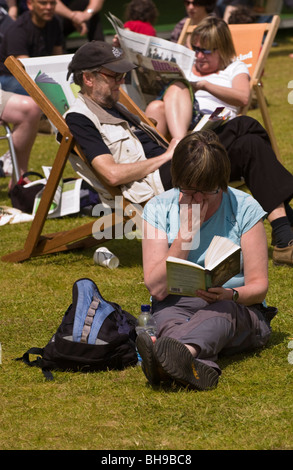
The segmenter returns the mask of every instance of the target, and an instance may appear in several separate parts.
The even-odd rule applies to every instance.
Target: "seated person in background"
[[[14,20],[10,17],[7,11],[7,7],[8,9],[6,2],[3,0],[1,1],[0,2],[0,44],[1,44],[3,37],[9,27],[13,24]]]
[[[58,19],[54,16],[56,0],[27,0],[27,3],[29,11],[25,12],[15,21],[4,35],[0,48],[0,85],[3,90],[21,94],[27,94],[23,88],[15,78],[5,66],[4,62],[8,56],[13,55],[19,58],[45,56],[63,54],[63,39],[60,25]]]
[[[176,147],[171,164],[172,178],[174,188],[148,202],[144,210],[144,233],[142,242],[144,279],[153,300],[153,312],[157,325],[157,340],[153,343],[149,335],[143,333],[137,336],[137,346],[142,359],[142,368],[148,380],[155,385],[162,381],[174,380],[193,389],[202,390],[216,387],[221,370],[216,363],[219,354],[230,355],[264,346],[270,338],[271,328],[261,312],[268,288],[268,255],[266,234],[263,223],[265,213],[261,206],[249,195],[228,186],[230,174],[230,163],[226,152],[213,131],[204,131],[187,135]],[[166,259],[171,256],[189,260],[204,266],[205,252],[215,234],[225,237],[242,247],[243,271],[231,279],[223,286],[196,291],[197,297],[187,297],[167,294]],[[200,221],[196,220],[192,210],[193,205],[200,205]],[[199,243],[191,249],[192,240],[200,229]]]
[[[64,36],[65,38],[74,31],[78,31],[82,35],[87,35],[88,40],[104,40],[104,36],[102,26],[100,15],[100,11],[103,9],[104,0],[56,0],[56,12],[62,24]]]
[[[8,12],[9,16],[14,20],[15,20],[23,13],[28,10],[27,4],[26,0],[7,0]]]
[[[28,164],[30,155],[38,130],[41,113],[39,108],[31,97],[12,93],[1,90],[0,109],[0,119],[13,125],[13,141],[18,163],[20,175],[23,175],[28,169]],[[15,182],[12,178],[9,183],[9,191],[13,188]]]
[[[189,17],[191,20],[191,25],[197,25],[201,20],[210,15],[215,14],[216,4],[217,6],[217,0],[194,0],[192,1],[186,0],[183,1],[186,10],[187,16],[185,17],[176,24],[171,34],[170,40],[177,43],[186,20]],[[188,38],[187,43],[189,47],[189,40]]]
[[[158,16],[158,11],[154,3],[150,0],[133,0],[126,6],[125,17],[126,21],[124,24],[124,28],[132,31],[137,33],[144,34],[150,36],[157,36],[154,26]],[[117,35],[115,35],[112,42],[113,46],[120,47],[120,43]]]
[[[158,11],[156,6],[152,0],[133,0],[127,5],[125,15],[126,21],[124,24],[124,28],[128,29],[135,32],[151,36],[157,36],[156,31],[154,27],[158,16]]]
[[[156,120],[158,130],[165,135],[169,132],[171,136],[180,139],[194,126],[197,109],[203,113],[212,113],[217,106],[227,106],[235,117],[239,109],[247,103],[249,95],[249,76],[246,66],[241,62],[234,59],[236,55],[228,25],[220,18],[207,17],[194,30],[191,36],[191,44],[195,51],[196,61],[189,79],[195,98],[192,105],[190,91],[184,83],[178,82],[171,84],[163,95],[163,99],[151,102],[146,109],[146,115]],[[269,138],[264,128],[253,118],[246,116],[241,116],[233,118],[215,130],[228,153],[231,163],[231,181],[243,177],[254,198],[259,202],[268,214],[268,219],[271,224],[273,232],[272,242],[274,246],[273,257],[276,264],[286,264],[293,265],[293,243],[292,239],[293,211],[289,204],[293,196],[293,177],[281,164],[277,159],[270,144]]]
[[[244,5],[237,5],[231,12],[228,19],[228,24],[246,24],[255,23],[257,18],[257,17],[252,8],[249,7]]]
[[[74,82],[82,88],[78,97],[65,115],[66,121],[72,134],[81,147],[89,162],[102,180],[112,187],[119,186],[124,196],[133,202],[141,203],[171,187],[170,162],[177,141],[172,141],[168,147],[165,142],[157,133],[155,129],[149,126],[142,125],[137,117],[127,111],[125,107],[118,103],[120,86],[124,81],[125,74],[136,67],[122,57],[122,51],[103,41],[92,41],[80,47],[74,55],[68,69],[68,76],[73,73]],[[105,188],[101,187],[97,189],[102,200],[111,202],[112,198]]]
[[[235,13],[237,13],[238,8],[239,9],[239,13],[241,8],[245,8],[246,10],[245,16],[246,14],[247,16],[250,9],[251,11],[251,15],[253,16],[252,12],[255,2],[254,0],[224,0],[221,4],[224,10],[223,13],[223,19],[228,23],[230,23],[230,16]],[[255,21],[245,21],[250,19],[248,18],[250,17],[244,17],[242,18],[246,20],[244,21],[238,21],[236,22],[247,23],[251,23]]]

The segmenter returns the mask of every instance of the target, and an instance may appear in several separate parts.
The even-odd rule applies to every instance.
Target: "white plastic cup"
[[[107,267],[110,269],[114,269],[118,267],[119,265],[119,259],[111,252],[105,247],[99,247],[95,252],[93,256],[94,263],[99,265],[102,266]]]

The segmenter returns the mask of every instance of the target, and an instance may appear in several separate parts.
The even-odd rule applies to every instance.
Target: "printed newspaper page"
[[[62,217],[66,215],[77,213],[80,211],[80,190],[82,182],[81,178],[68,181],[60,181],[52,202],[47,218],[51,218]],[[46,183],[50,175],[51,167],[43,166],[43,169],[45,177],[43,180],[38,180],[35,182],[28,183],[27,187],[33,185],[33,184],[42,182]],[[43,190],[41,190],[35,197],[34,205],[32,214],[35,215],[40,202],[42,196]]]
[[[147,101],[148,102],[156,98],[166,84],[175,79],[184,79],[186,75],[190,73],[194,60],[194,52],[186,47],[158,37],[149,36],[133,32],[123,28],[121,21],[109,12],[108,18],[116,32],[121,46],[129,60],[138,66],[135,72],[139,86]]]

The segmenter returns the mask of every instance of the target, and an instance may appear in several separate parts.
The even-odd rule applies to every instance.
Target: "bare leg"
[[[165,104],[165,111],[168,128],[171,136],[178,139],[182,139],[186,135],[190,125],[192,117],[192,104],[189,89],[182,83],[178,82],[168,88],[164,96],[163,100]]]
[[[157,100],[152,102],[147,106],[146,111],[147,116],[156,120],[157,122],[157,129],[167,138],[169,133],[173,138],[182,139],[186,134],[190,125],[192,117],[192,106],[190,92],[182,82],[177,82],[168,88],[163,98],[163,101]]]
[[[19,169],[21,175],[27,171],[30,154],[37,134],[41,113],[40,109],[31,97],[16,94],[9,99],[2,114],[1,118],[5,121],[13,125],[13,141],[18,161]],[[13,183],[11,180],[9,184],[9,189],[12,189]]]
[[[156,127],[159,132],[166,137],[168,137],[168,129],[165,111],[165,105],[163,101],[157,100],[155,101],[150,102],[145,111],[146,116],[155,120],[157,124],[156,123]]]
[[[200,351],[200,348],[198,346],[189,344],[185,344],[185,345],[187,348],[191,353],[193,357],[197,357]]]

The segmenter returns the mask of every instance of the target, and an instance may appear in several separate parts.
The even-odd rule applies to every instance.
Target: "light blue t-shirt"
[[[267,214],[256,200],[248,194],[242,191],[229,187],[227,192],[223,192],[222,202],[215,214],[202,224],[199,235],[199,243],[197,248],[190,251],[187,259],[204,267],[204,262],[206,251],[211,242],[214,235],[222,236],[231,240],[235,243],[240,246],[240,242],[241,236],[256,224],[259,220],[263,220]],[[177,187],[153,198],[146,204],[143,214],[143,219],[156,228],[166,233],[170,247],[178,233],[180,225],[179,206],[179,191]],[[237,287],[244,284],[243,270],[239,275],[235,276],[226,283],[224,287]]]

